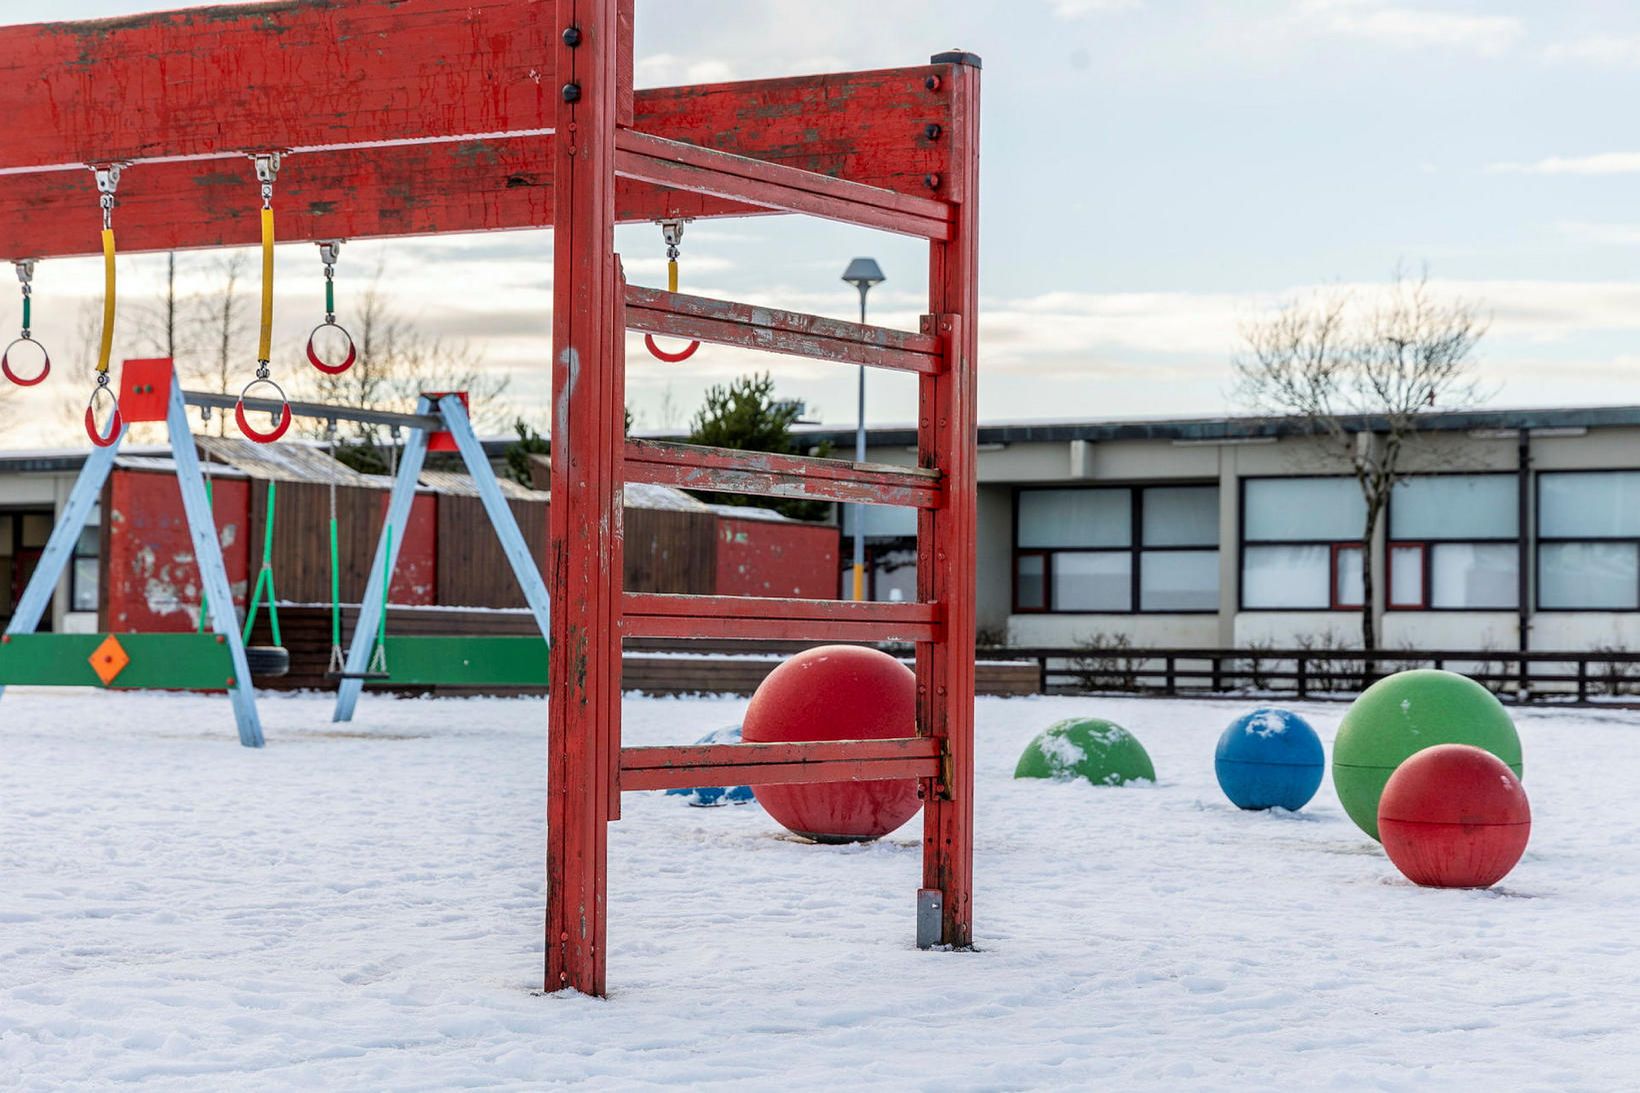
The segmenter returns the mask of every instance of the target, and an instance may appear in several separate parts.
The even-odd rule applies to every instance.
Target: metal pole
[[[858,602],[865,600],[865,528],[866,505],[856,503],[854,511],[853,578],[853,600]],[[858,399],[857,412],[856,461],[863,464],[866,460],[866,368],[862,364],[858,369]],[[859,285],[860,301],[860,324],[866,325],[868,283]]]

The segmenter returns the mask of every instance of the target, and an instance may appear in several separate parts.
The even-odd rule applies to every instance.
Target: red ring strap
[[[30,378],[20,377],[9,365],[9,352],[20,342],[28,342],[37,346],[40,344],[30,339],[17,339],[12,342],[0,356],[0,370],[9,381],[18,386],[29,387],[41,383],[49,376],[51,369],[51,360],[48,352],[41,346],[44,361],[41,370],[37,376]]]
[[[342,330],[342,334],[348,338],[348,351],[346,357],[338,364],[328,364],[318,356],[314,343],[318,330],[334,324],[323,324],[320,328],[316,328],[308,340],[306,352],[309,362],[316,368],[325,374],[338,375],[348,370],[357,361],[357,348],[349,334]]]
[[[258,443],[271,443],[281,438],[291,426],[293,419],[288,403],[284,405],[281,417],[277,425],[269,432],[259,432],[249,425],[246,416],[242,395],[235,407],[235,417],[239,428],[246,437]]]
[[[644,340],[645,346],[652,355],[663,362],[672,363],[679,363],[692,357],[701,344],[698,340],[692,341],[682,350],[675,352],[670,352],[660,348],[652,335],[646,334]]]
[[[94,406],[88,405],[85,412],[84,421],[86,431],[89,438],[94,445],[105,448],[114,445],[120,437],[123,426],[122,418],[116,400],[107,433],[103,434],[98,431],[95,418]]]

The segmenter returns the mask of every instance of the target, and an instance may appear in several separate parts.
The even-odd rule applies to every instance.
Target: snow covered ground
[[[367,696],[355,725],[333,732],[323,698],[264,697],[267,749],[240,749],[221,698],[12,690],[0,705],[0,1087],[35,1090],[147,1081],[163,1089],[432,1089],[695,1083],[745,1090],[829,1085],[910,1088],[1633,1088],[1640,1072],[1640,715],[1619,711],[1520,714],[1536,829],[1524,862],[1492,893],[1416,890],[1343,815],[1329,785],[1302,815],[1240,814],[1222,799],[1211,772],[1215,737],[1246,704],[1103,699],[980,700],[976,953],[918,952],[912,944],[919,820],[878,845],[838,849],[789,841],[756,806],[695,810],[658,794],[629,795],[611,834],[610,999],[541,995],[544,705],[536,700],[398,701]],[[1136,732],[1155,758],[1160,785],[1119,789],[1011,781],[1012,765],[1028,738],[1055,719],[1080,713],[1110,717]],[[685,742],[738,719],[745,700],[628,699],[628,743]],[[1342,706],[1300,706],[1330,743]]]

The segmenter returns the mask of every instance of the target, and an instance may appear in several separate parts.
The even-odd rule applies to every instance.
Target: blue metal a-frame
[[[169,442],[202,584],[217,641],[227,646],[233,675],[224,682],[232,700],[240,741],[246,747],[263,747],[264,738],[253,696],[252,681],[221,546],[188,421],[182,390],[171,368],[164,412]],[[8,637],[35,633],[113,466],[125,434],[124,428],[111,445],[94,449],[86,459],[64,511],[60,514],[37,566],[4,633]]]
[[[429,436],[425,426],[411,429],[400,460],[388,508],[350,644],[333,717],[337,723],[351,720],[367,676],[385,611],[384,591],[394,570],[428,447]],[[442,419],[444,431],[454,440],[544,640],[550,641],[550,603],[545,583],[472,426],[461,397],[457,394],[423,395],[415,412],[422,418],[436,411]]]

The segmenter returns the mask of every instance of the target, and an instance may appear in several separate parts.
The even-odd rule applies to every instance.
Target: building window
[[[1519,605],[1519,514],[1517,477],[1507,474],[1414,476],[1397,484],[1390,498],[1388,534],[1389,544],[1388,606],[1394,610],[1513,610]]]
[[[1363,601],[1361,537],[1365,522],[1365,504],[1355,479],[1339,477],[1251,478],[1243,481],[1242,607],[1255,610],[1329,610],[1359,608]]]
[[[1116,613],[1210,613],[1218,610],[1218,490],[1216,486],[1125,487],[1023,489],[1017,494],[1014,587],[1015,612]]]
[[[93,526],[83,528],[76,544],[72,562],[71,593],[71,610],[77,612],[96,612],[100,604],[99,576],[100,572],[100,528]]]
[[[1538,605],[1540,610],[1593,610],[1630,611],[1640,609],[1640,472],[1598,472],[1546,472],[1538,476]]]

